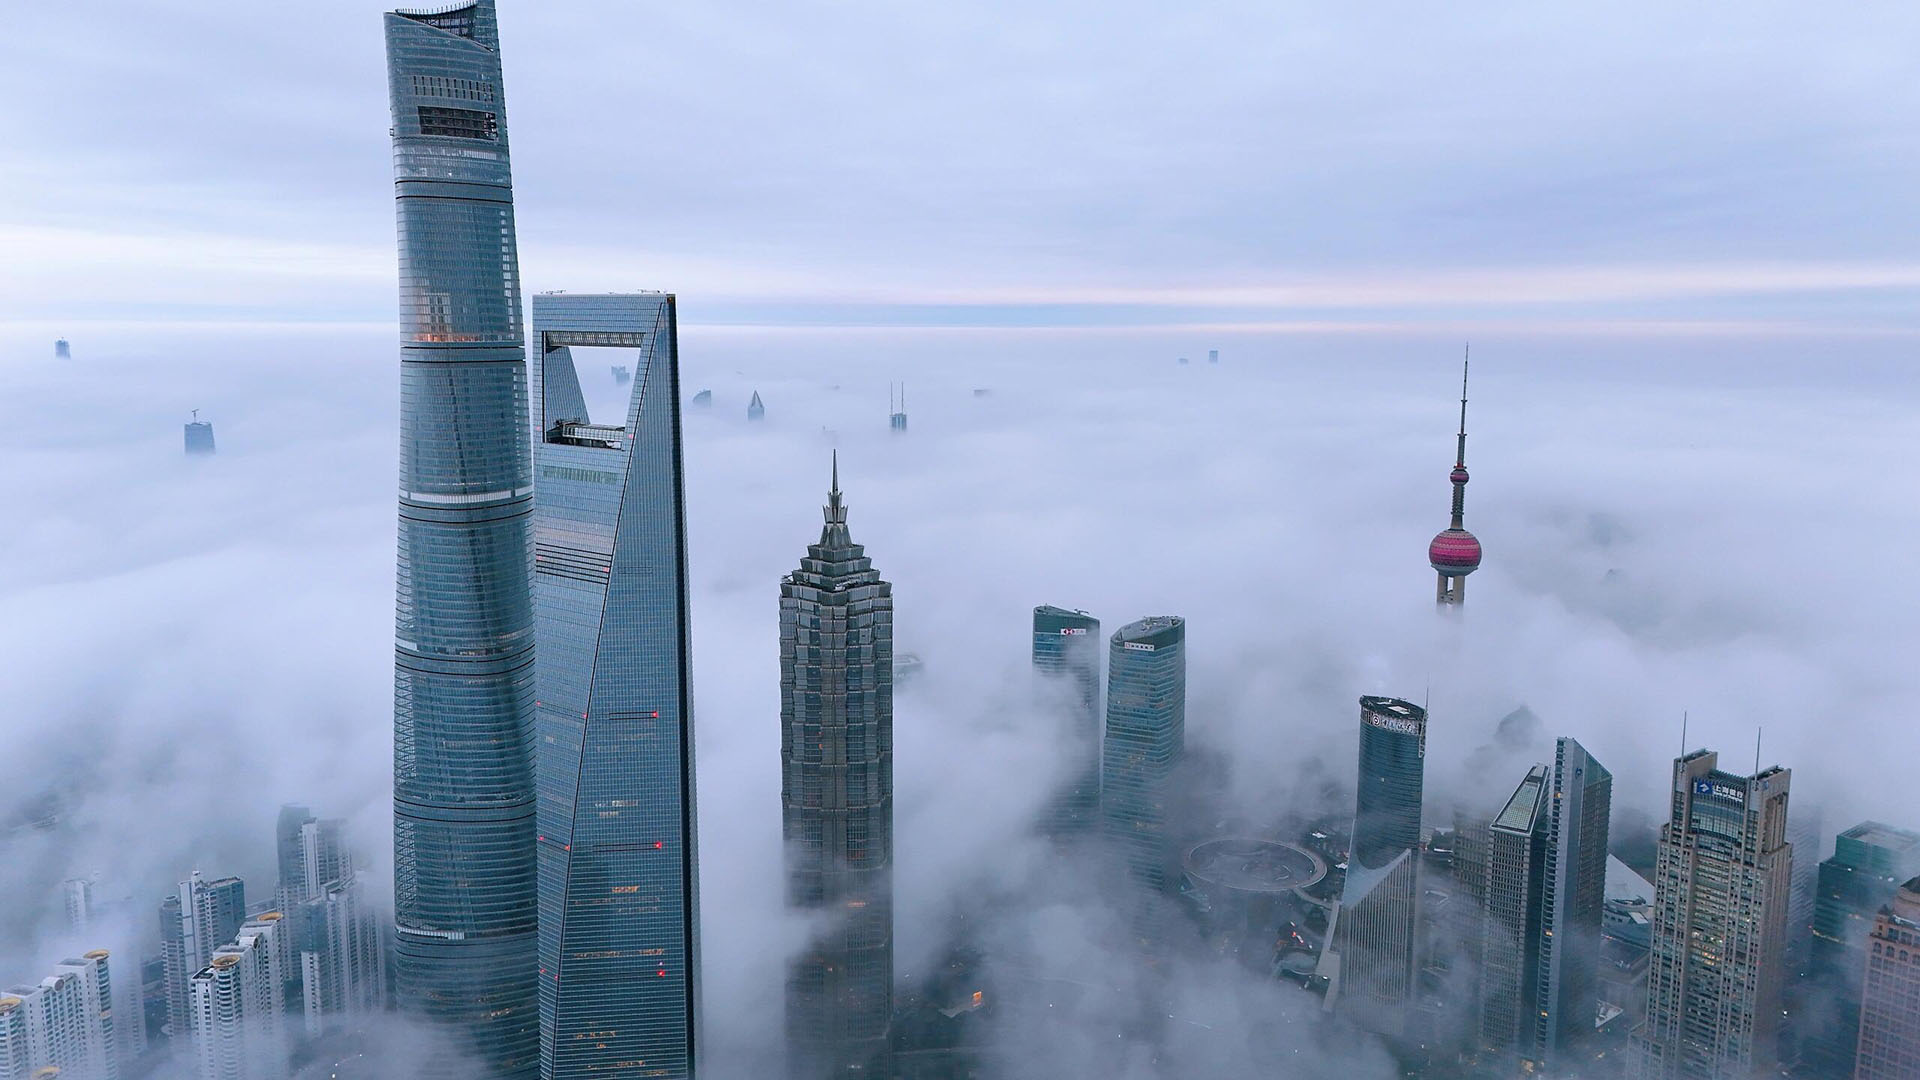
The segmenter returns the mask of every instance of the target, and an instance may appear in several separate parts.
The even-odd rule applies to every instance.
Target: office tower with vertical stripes
[[[1065,738],[1069,758],[1066,784],[1047,802],[1041,823],[1043,831],[1057,840],[1093,832],[1099,821],[1101,734],[1101,647],[1099,621],[1086,612],[1044,605],[1034,608],[1032,628],[1032,663],[1036,672],[1051,683],[1049,700],[1061,700],[1064,706]]]
[[[1109,643],[1106,725],[1102,747],[1100,803],[1107,839],[1124,859],[1132,880],[1157,892],[1166,886],[1174,855],[1167,829],[1172,778],[1184,752],[1186,688],[1184,617],[1150,616],[1124,625],[1113,634]]]
[[[433,1067],[505,1078],[532,1077],[538,1070],[535,814],[533,770],[534,637],[529,558],[533,484],[527,428],[528,395],[508,143],[496,14],[492,0],[384,16],[398,225],[401,347],[400,462],[395,672],[395,891],[397,996],[403,1008],[442,1031],[468,1062],[437,1054]]]
[[[696,1074],[698,927],[694,752],[675,297],[661,293],[534,295],[535,608],[538,647],[537,750],[541,1074],[544,1080],[570,1080],[643,1067],[650,1077],[687,1078]],[[590,417],[577,374],[575,349],[616,348],[635,361],[627,406],[618,417]]]
[[[1592,1032],[1597,1003],[1612,776],[1573,739],[1560,738],[1553,766],[1535,765],[1489,828],[1489,858],[1485,900],[1488,917],[1482,949],[1481,1037],[1486,1049],[1525,1062],[1529,1069],[1560,1067]]]
[[[822,929],[790,965],[786,991],[787,1071],[796,1080],[890,1075],[893,956],[893,601],[891,585],[882,579],[861,545],[852,542],[838,481],[836,454],[822,533],[779,588],[782,803],[789,906],[820,917]]]
[[[1721,771],[1714,752],[1697,750],[1673,761],[1669,821],[1661,826],[1656,865],[1646,1019],[1632,1032],[1630,1065],[1641,1080],[1731,1080],[1772,1073],[1776,1063],[1784,977],[1783,942],[1789,898],[1792,849],[1786,838],[1791,773],[1777,765],[1747,776]]]

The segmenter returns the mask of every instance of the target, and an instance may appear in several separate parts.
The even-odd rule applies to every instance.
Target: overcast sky
[[[1458,9],[1412,2],[1351,6],[1251,3],[688,4],[506,1],[501,14],[524,267],[530,288],[641,285],[679,290],[690,322],[1263,323],[1572,329],[1881,333],[1912,330],[1920,261],[1913,249],[1920,11],[1909,4],[1592,5],[1576,10],[1515,2]],[[17,5],[0,40],[0,318],[72,325],[86,320],[209,319],[390,322],[393,272],[388,125],[378,5],[314,0],[293,13],[188,0]]]

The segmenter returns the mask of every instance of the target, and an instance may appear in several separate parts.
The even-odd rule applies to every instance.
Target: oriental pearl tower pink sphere
[[[1464,491],[1470,477],[1465,466],[1466,367],[1463,362],[1463,381],[1456,463],[1449,477],[1453,490],[1451,525],[1437,534],[1428,545],[1429,563],[1437,575],[1436,602],[1444,606],[1463,604],[1465,578],[1480,566],[1483,553],[1479,540],[1464,527]]]

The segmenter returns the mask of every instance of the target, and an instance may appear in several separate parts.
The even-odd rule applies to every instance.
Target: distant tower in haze
[[[1134,880],[1155,890],[1164,889],[1171,853],[1167,822],[1172,775],[1183,754],[1186,687],[1183,617],[1155,616],[1134,621],[1118,629],[1110,639],[1106,726],[1102,750],[1101,808],[1107,837],[1124,857]]]
[[[1101,654],[1099,620],[1086,613],[1043,604],[1033,610],[1032,665],[1042,676],[1063,681],[1068,698],[1070,736],[1076,757],[1072,763],[1066,787],[1054,795],[1044,812],[1043,829],[1056,839],[1093,830],[1099,819],[1101,735],[1100,694]]]
[[[71,359],[70,343],[65,338],[59,338],[54,344],[54,355],[56,359]]]
[[[1637,1080],[1698,1080],[1766,1075],[1774,1072],[1784,984],[1783,940],[1790,897],[1791,844],[1786,840],[1791,773],[1777,765],[1747,777],[1718,770],[1716,753],[1701,749],[1673,761],[1669,821],[1661,827],[1656,867],[1646,1019],[1633,1031],[1631,1063]]]
[[[693,406],[700,408],[709,408],[712,404],[712,391],[709,389],[701,389],[693,396],[692,401]]]
[[[747,411],[747,418],[751,421],[758,421],[764,417],[765,409],[760,396],[757,391],[753,391]]]
[[[100,908],[95,897],[95,883],[89,878],[75,878],[62,881],[62,888],[69,929],[78,932],[89,932]]]
[[[621,386],[628,385],[632,379],[632,372],[630,367],[626,365],[612,365],[611,369],[616,385]]]
[[[789,966],[786,993],[787,1072],[796,1079],[890,1076],[893,957],[892,881],[893,787],[893,602],[890,584],[882,579],[861,545],[852,542],[838,484],[836,455],[823,530],[797,569],[780,583],[780,619],[782,803],[789,906],[818,918],[816,936]]]
[[[211,423],[197,420],[198,409],[193,411],[193,418],[184,426],[184,441],[186,455],[211,455],[215,453],[215,446],[213,430]]]
[[[283,804],[276,819],[276,857],[277,869],[275,905],[284,911],[290,910],[293,904],[305,897],[306,889],[305,847],[303,843],[303,830],[307,824],[317,820],[308,807],[296,804]]]
[[[1920,971],[1920,876],[1906,881],[1887,906],[1881,908],[1873,924],[1861,1002],[1861,1019],[1854,1077],[1858,1080],[1907,1080],[1920,1075]]]
[[[1459,433],[1457,437],[1456,463],[1450,475],[1453,490],[1450,526],[1435,536],[1429,546],[1430,564],[1437,574],[1436,601],[1441,605],[1458,605],[1464,603],[1464,584],[1466,577],[1480,566],[1483,550],[1476,537],[1464,527],[1464,494],[1469,475],[1464,463],[1466,439],[1465,425],[1467,398],[1467,364],[1463,362],[1463,375]]]
[[[1219,361],[1219,349],[1210,349],[1208,353],[1208,362],[1211,364],[1217,364]]]
[[[894,384],[890,384],[890,430],[902,432],[907,431],[907,416],[904,399],[904,383],[900,383],[897,389],[897,403],[895,397],[895,389]]]

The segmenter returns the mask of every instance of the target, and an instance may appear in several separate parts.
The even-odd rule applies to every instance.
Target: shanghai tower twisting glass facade
[[[693,721],[689,691],[688,613],[674,297],[646,294],[540,294],[533,296],[536,498],[535,523],[535,604],[539,646],[537,732],[541,1074],[545,1080],[619,1073],[683,1079],[694,1076],[697,928]],[[572,350],[581,346],[615,347],[638,354],[628,409],[616,423],[596,423],[587,414]]]
[[[787,1070],[797,1080],[839,1076],[890,1077],[889,1045],[892,1004],[893,650],[891,585],[881,579],[861,545],[851,542],[837,480],[837,459],[822,532],[797,569],[782,581],[780,590],[782,807],[790,906],[825,917],[824,927],[789,968],[786,1004]]]
[[[534,633],[528,556],[532,499],[523,332],[497,28],[492,0],[463,7],[385,15],[398,221],[402,361],[395,695],[395,891],[397,992],[401,1003],[448,1033],[462,1059],[435,1056],[446,1075],[522,1078],[536,1074],[538,1039],[534,798],[532,764]]]

